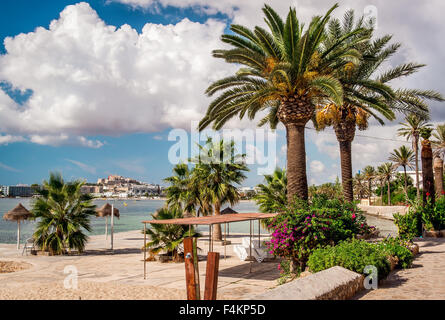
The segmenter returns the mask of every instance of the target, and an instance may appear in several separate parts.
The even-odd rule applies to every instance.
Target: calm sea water
[[[122,232],[140,229],[143,227],[141,221],[150,219],[153,213],[164,205],[164,200],[141,200],[137,201],[133,200],[116,200],[114,206],[120,210],[120,219],[114,219],[114,228],[115,232]],[[0,243],[15,243],[17,240],[17,226],[16,222],[6,221],[0,218]],[[0,200],[0,216],[15,207],[18,203],[22,203],[26,208],[30,209],[32,200],[28,198],[16,199],[8,199],[4,198]],[[396,229],[392,221],[380,219],[374,217],[368,216],[368,223],[377,227],[381,230],[381,234],[386,235],[390,233],[395,235]],[[91,235],[105,234],[105,218],[99,218],[93,217],[91,221],[92,227]],[[26,221],[21,224],[21,241],[24,241],[32,235],[36,223],[32,221]],[[258,212],[258,206],[253,202],[239,202],[233,209],[239,212]],[[230,223],[230,233],[249,233],[249,222]],[[98,208],[103,205],[107,201],[99,200],[94,201]],[[201,231],[207,231],[208,227],[204,226],[197,229]],[[253,223],[255,234],[257,230],[258,223]],[[127,206],[123,205],[125,201]]]

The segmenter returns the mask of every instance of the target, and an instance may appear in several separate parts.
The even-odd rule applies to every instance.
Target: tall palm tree
[[[424,65],[412,63],[405,63],[394,68],[387,70],[382,74],[377,74],[383,64],[399,50],[400,44],[388,44],[393,36],[387,35],[371,41],[371,36],[374,31],[373,21],[365,22],[363,17],[354,22],[354,10],[349,10],[344,16],[343,23],[336,19],[330,21],[327,36],[325,40],[327,46],[337,39],[345,36],[353,31],[365,28],[369,37],[364,37],[358,32],[355,37],[351,37],[346,41],[356,42],[354,47],[364,56],[356,66],[347,65],[344,69],[337,69],[338,77],[343,86],[344,96],[344,101],[342,105],[331,104],[318,106],[316,112],[316,123],[317,129],[321,130],[329,126],[333,126],[340,148],[342,179],[344,197],[348,201],[352,201],[353,197],[352,176],[352,163],[351,146],[356,130],[367,130],[369,118],[374,118],[382,125],[384,125],[384,119],[391,121],[395,119],[394,111],[414,112],[424,116],[428,113],[428,107],[423,100],[428,99],[441,100],[440,94],[432,91],[399,89],[393,91],[389,84],[393,80],[415,73]],[[356,38],[363,39],[357,43]]]
[[[333,102],[338,105],[343,105],[343,90],[340,82],[334,77],[335,71],[352,62],[357,62],[361,55],[346,42],[349,35],[336,40],[329,48],[323,45],[325,29],[331,14],[338,7],[337,3],[323,16],[314,17],[306,28],[298,19],[295,8],[290,8],[285,22],[271,7],[265,5],[263,10],[269,30],[257,26],[252,30],[240,25],[231,25],[231,31],[235,34],[222,36],[222,40],[233,48],[226,50],[214,50],[213,55],[226,61],[243,66],[236,74],[215,82],[205,91],[210,97],[218,92],[222,93],[209,105],[206,115],[200,122],[199,129],[202,130],[213,122],[213,129],[220,129],[228,120],[237,115],[242,119],[246,114],[251,120],[261,111],[268,112],[258,125],[269,124],[274,130],[280,121],[285,126],[287,137],[287,151],[288,201],[292,201],[295,195],[304,200],[308,200],[308,188],[306,170],[305,125],[313,116],[316,104]]]
[[[412,140],[412,147],[415,153],[415,163],[416,179],[417,199],[420,199],[419,166],[419,140],[421,132],[424,128],[428,128],[432,126],[426,122],[428,121],[414,114],[411,114],[405,117],[405,122],[401,123],[402,127],[398,129],[398,135],[404,137],[408,140]]]
[[[381,172],[382,176],[385,180],[387,184],[387,191],[388,201],[388,205],[391,206],[391,193],[390,186],[391,180],[394,175],[395,171],[395,169],[394,165],[390,162],[385,162],[381,167]]]
[[[420,133],[423,140],[421,142],[422,149],[421,150],[422,172],[423,184],[423,200],[424,206],[429,199],[434,206],[435,200],[435,191],[433,167],[433,153],[430,139],[432,132],[433,128],[423,128]]]
[[[364,195],[368,192],[367,188],[365,184],[366,181],[363,173],[357,173],[354,178],[353,189],[354,187],[354,194],[358,196],[358,200],[359,200],[363,199]]]
[[[407,166],[408,167],[412,169],[413,169],[414,165],[413,166],[415,159],[414,152],[410,149],[403,145],[398,149],[394,149],[392,153],[390,155],[388,159],[389,160],[393,162],[396,167],[402,166],[404,170],[404,189],[406,200],[407,202],[408,200],[408,193],[407,189],[408,185],[408,179],[406,171]]]
[[[371,205],[372,187],[372,182],[375,178],[377,173],[376,172],[375,168],[369,165],[364,168],[363,173],[365,179],[368,183],[368,197],[369,205]]]
[[[193,183],[199,187],[207,202],[213,204],[214,215],[220,215],[221,207],[224,203],[229,202],[232,206],[239,201],[240,196],[237,188],[246,177],[244,172],[250,171],[245,164],[245,155],[236,154],[234,141],[226,142],[222,140],[218,141],[214,141],[209,137],[204,145],[199,145],[199,156],[190,161],[196,163]],[[222,240],[221,225],[214,225],[213,240]]]
[[[287,180],[286,173],[285,169],[276,168],[273,174],[264,176],[265,183],[257,185],[258,191],[254,197],[254,199],[259,206],[260,212],[273,213],[279,212],[285,208],[287,204]]]
[[[88,237],[85,235],[84,230],[91,232],[90,218],[96,214],[95,209],[96,206],[92,204],[92,199],[89,195],[81,193],[81,188],[85,183],[81,181],[65,182],[60,174],[56,173],[50,173],[50,177],[48,181],[43,181],[43,188],[37,191],[40,195],[32,205],[32,212],[34,217],[38,220],[36,229],[34,233],[34,237],[38,246],[44,251],[48,251],[53,254],[65,254],[67,250],[75,249],[83,253]]]
[[[436,195],[439,197],[444,195],[444,187],[443,172],[444,162],[443,158],[445,155],[445,124],[441,125],[437,125],[433,134],[434,140],[431,141],[434,151],[434,171],[435,181]]]
[[[384,190],[385,178],[383,164],[378,167],[377,168],[375,178],[379,181],[380,185],[380,192],[381,202],[383,206],[383,196]]]

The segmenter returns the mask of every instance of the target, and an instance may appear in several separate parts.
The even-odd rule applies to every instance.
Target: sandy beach
[[[9,244],[0,244],[0,261],[11,261],[31,264],[30,268],[16,272],[0,274],[0,300],[10,299],[85,300],[98,299],[102,300],[115,299],[160,300],[186,299],[185,284],[185,271],[183,263],[173,263],[147,262],[147,279],[143,280],[143,255],[140,249],[143,245],[143,234],[138,230],[115,234],[115,249],[113,253],[109,248],[104,236],[92,236],[83,255],[56,256],[45,256],[21,255],[22,251],[18,251],[15,245]],[[273,262],[253,263],[252,273],[249,273],[249,262],[240,261],[233,253],[231,245],[227,246],[227,259],[223,258],[224,248],[216,243],[213,250],[221,253],[220,267],[218,287],[218,299],[240,299],[253,293],[259,293],[276,286],[279,275],[277,268],[278,261]],[[203,292],[205,279],[206,261],[199,261],[201,288]],[[204,259],[207,252],[208,241],[204,238],[199,241],[198,246],[203,250],[199,253]],[[231,244],[241,243],[242,235],[230,235]],[[77,289],[70,279],[74,275],[73,270],[77,271]],[[64,284],[68,282],[68,289]]]

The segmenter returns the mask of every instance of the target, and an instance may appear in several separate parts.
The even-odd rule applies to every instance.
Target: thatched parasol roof
[[[3,218],[4,220],[15,221],[25,220],[32,216],[31,212],[26,209],[20,202],[15,208],[11,210],[4,214]]]
[[[101,207],[102,208],[96,209],[96,216],[101,217],[111,216],[111,211],[112,207],[108,202]],[[118,218],[120,217],[120,213],[118,209],[116,208],[114,208],[114,216],[118,217]]]
[[[222,214],[236,214],[239,212],[237,212],[231,208],[229,207],[226,208],[219,213]]]

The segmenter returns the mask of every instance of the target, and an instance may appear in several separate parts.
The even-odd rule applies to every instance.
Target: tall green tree
[[[389,160],[393,162],[395,166],[400,167],[398,166],[402,166],[404,170],[404,189],[406,200],[407,202],[409,198],[408,195],[407,187],[408,189],[408,179],[406,169],[408,167],[412,169],[414,168],[414,164],[415,158],[414,152],[410,149],[403,145],[398,149],[394,149],[392,153],[390,155],[388,159]]]
[[[444,165],[444,161],[443,159],[445,155],[445,124],[441,125],[437,125],[433,134],[434,140],[431,141],[434,152],[434,164],[433,162],[434,170],[435,183],[436,195],[439,197],[444,195],[444,173],[443,169]]]
[[[435,201],[435,187],[434,183],[433,162],[433,153],[430,139],[432,132],[432,128],[428,127],[421,130],[420,135],[422,137],[421,146],[422,146],[421,153],[422,168],[423,196],[423,203],[425,206],[429,199],[434,206]]]
[[[355,177],[354,178],[353,186],[354,190],[354,194],[356,195],[358,200],[359,200],[363,199],[366,194],[367,194],[368,190],[365,184],[366,181],[363,173],[356,173]]]
[[[213,55],[226,61],[242,66],[236,74],[217,81],[210,85],[206,92],[210,97],[219,92],[219,96],[211,102],[205,116],[198,127],[201,131],[212,123],[214,129],[219,129],[230,119],[237,115],[242,118],[246,115],[253,120],[259,111],[266,111],[268,115],[260,121],[259,125],[269,124],[274,130],[280,121],[286,127],[287,143],[287,153],[288,201],[292,201],[295,195],[304,200],[308,200],[308,188],[306,170],[305,129],[306,124],[314,115],[315,105],[330,102],[343,105],[343,89],[341,83],[335,78],[336,70],[341,69],[352,62],[358,61],[361,55],[346,42],[349,35],[338,39],[328,48],[322,44],[326,34],[325,28],[330,19],[331,13],[338,7],[337,3],[323,16],[315,16],[306,27],[298,20],[295,8],[290,8],[285,22],[270,6],[265,5],[263,9],[268,30],[258,26],[252,30],[240,25],[231,25],[232,34],[222,35],[222,41],[232,47],[230,49],[213,51]]]
[[[391,44],[392,36],[388,35],[375,39],[370,38],[374,32],[374,24],[372,20],[365,22],[363,16],[355,22],[353,10],[348,10],[344,16],[343,23],[336,19],[330,21],[325,41],[327,48],[339,38],[344,37],[356,30],[355,36],[348,38],[348,42],[354,43],[354,48],[361,53],[362,58],[357,65],[347,65],[342,69],[337,69],[337,77],[343,85],[344,97],[342,105],[330,104],[318,106],[316,111],[317,129],[323,129],[329,126],[333,127],[339,143],[341,164],[343,191],[345,199],[349,201],[353,201],[353,189],[352,182],[353,178],[351,145],[354,138],[356,130],[367,130],[370,117],[378,121],[381,125],[385,124],[384,120],[394,121],[396,112],[415,113],[425,117],[428,113],[428,107],[425,103],[425,99],[442,100],[440,94],[431,90],[393,89],[392,81],[408,76],[416,72],[425,65],[413,63],[404,63],[381,73],[382,66],[397,52],[401,45],[397,43]],[[365,32],[358,32],[364,28]]]
[[[372,189],[372,183],[375,178],[377,173],[374,167],[369,165],[365,167],[363,171],[364,178],[368,183],[368,197],[369,205],[371,205]]]
[[[166,206],[170,208],[175,208],[183,212],[187,216],[204,216],[212,214],[212,208],[205,194],[203,194],[199,184],[196,183],[195,175],[196,173],[194,169],[189,169],[188,165],[184,163],[176,165],[173,169],[173,176],[164,179],[169,185],[166,189]]]
[[[274,213],[279,212],[287,206],[287,178],[285,169],[276,168],[273,174],[264,176],[265,183],[257,185],[258,191],[254,197],[254,199],[259,206],[260,212],[270,213]]]
[[[390,162],[385,162],[381,167],[381,174],[382,176],[385,180],[387,184],[387,191],[388,201],[388,205],[391,206],[391,191],[390,187],[391,183],[391,179],[392,179],[395,173],[395,169],[394,165]]]
[[[411,114],[405,117],[405,122],[401,123],[402,127],[398,129],[398,135],[405,137],[407,140],[411,140],[412,144],[412,148],[415,153],[415,163],[416,179],[417,199],[420,199],[420,190],[419,167],[419,141],[421,132],[426,128],[430,128],[431,126],[425,119],[418,116],[414,114]]]
[[[245,155],[237,154],[234,141],[226,142],[222,140],[214,141],[209,137],[204,145],[199,145],[199,156],[191,160],[195,165],[193,179],[193,183],[199,187],[207,202],[213,204],[214,215],[220,215],[222,205],[227,202],[232,206],[241,199],[237,189],[246,177],[244,173],[249,170],[245,163]],[[222,240],[221,225],[215,224],[213,230],[213,240]]]
[[[38,220],[36,229],[33,236],[38,246],[44,251],[48,251],[53,254],[65,254],[69,250],[74,249],[80,252],[84,252],[88,237],[85,235],[84,230],[91,232],[90,218],[96,214],[90,195],[81,193],[81,188],[85,183],[81,181],[65,182],[60,174],[56,173],[50,173],[50,177],[48,181],[44,181],[42,187],[38,192],[40,197],[36,199],[32,205],[32,211],[34,218]]]

